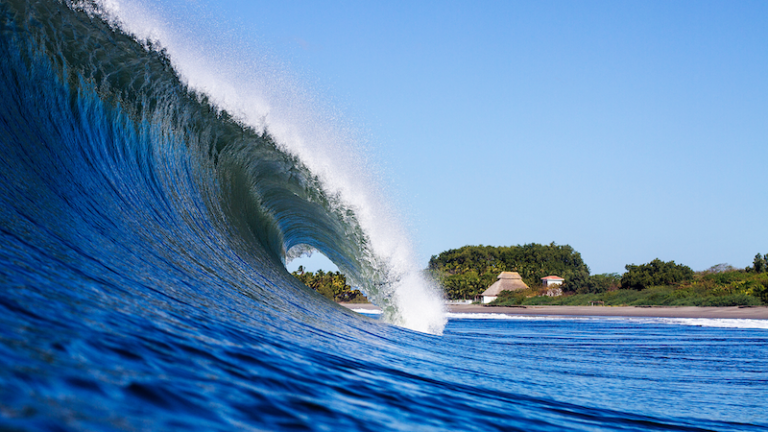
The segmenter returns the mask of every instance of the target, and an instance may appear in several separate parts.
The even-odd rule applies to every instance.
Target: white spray
[[[442,296],[433,284],[424,277],[417,266],[411,243],[400,219],[380,189],[376,187],[375,170],[364,156],[361,146],[341,117],[318,107],[311,94],[298,85],[286,68],[269,59],[247,43],[234,43],[224,47],[207,42],[189,27],[177,25],[163,19],[162,14],[140,0],[96,0],[102,11],[125,31],[132,34],[139,40],[148,40],[166,49],[174,66],[188,86],[205,94],[219,107],[226,110],[258,130],[266,129],[285,150],[297,156],[317,176],[328,193],[339,196],[344,205],[354,211],[361,227],[367,235],[372,252],[387,264],[391,272],[398,276],[392,300],[399,313],[399,325],[417,331],[440,334],[446,323],[445,307]]]

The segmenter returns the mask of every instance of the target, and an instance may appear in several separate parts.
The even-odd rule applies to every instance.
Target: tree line
[[[754,256],[753,265],[741,270],[722,263],[702,272],[695,272],[688,266],[658,259],[641,265],[627,264],[623,274],[613,273],[591,275],[589,268],[579,253],[569,245],[544,245],[532,243],[523,245],[501,247],[478,245],[452,249],[431,257],[426,270],[442,287],[448,299],[475,299],[493,283],[502,271],[518,272],[530,289],[523,292],[502,293],[500,303],[523,304],[584,301],[603,301],[609,297],[618,302],[630,300],[644,304],[737,305],[768,304],[768,254]],[[367,302],[363,293],[348,284],[344,275],[339,272],[306,272],[301,266],[292,274],[303,283],[327,298],[339,302]],[[540,298],[544,293],[540,278],[554,274],[565,279],[561,287],[564,293],[574,298],[557,300]],[[622,294],[617,291],[637,291],[645,294]]]
[[[686,266],[657,260],[646,264],[625,266],[629,269],[621,278],[621,282],[618,286],[603,292],[575,293],[554,298],[539,295],[531,290],[503,292],[491,305],[588,305],[597,303],[606,305],[623,306],[649,306],[656,305],[679,306],[751,306],[768,305],[768,274],[760,265],[737,269],[726,264],[719,264],[705,271],[693,272]]]
[[[478,296],[493,283],[501,272],[508,271],[517,272],[529,287],[537,287],[541,285],[541,278],[551,275],[556,275],[566,279],[562,289],[569,291],[606,289],[617,281],[614,275],[596,275],[590,278],[590,271],[580,254],[569,245],[557,245],[553,243],[546,245],[532,243],[523,245],[501,247],[478,245],[452,249],[431,257],[427,269],[443,287],[449,299],[472,299]]]
[[[321,269],[316,272],[306,272],[301,265],[297,270],[291,273],[308,287],[329,299],[338,302],[367,302],[367,300],[361,291],[352,287],[348,284],[345,276],[338,271],[334,272],[325,272]]]
[[[583,261],[580,254],[568,245],[542,245],[533,243],[520,246],[501,247],[485,246],[467,246],[446,251],[431,258],[428,270],[442,285],[449,299],[474,299],[492,284],[502,271],[514,271],[519,273],[530,289],[519,292],[502,293],[498,301],[503,302],[509,300],[510,304],[563,302],[581,300],[601,301],[603,293],[618,291],[644,291],[664,287],[653,294],[647,293],[641,294],[611,295],[617,302],[619,298],[632,299],[640,304],[747,305],[768,304],[768,255],[757,254],[751,267],[737,269],[725,264],[715,266],[703,272],[694,272],[690,267],[670,261],[666,262],[657,258],[648,263],[637,265],[628,263],[623,274],[614,273],[590,275],[589,268]],[[549,275],[556,275],[566,279],[561,287],[566,296],[578,296],[570,300],[557,300],[542,298],[545,291],[540,282],[541,278]]]

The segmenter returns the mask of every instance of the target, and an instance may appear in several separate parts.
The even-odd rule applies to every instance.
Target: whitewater
[[[747,431],[768,429],[768,331],[761,323],[620,319],[521,318],[447,315],[440,294],[416,265],[407,230],[381,190],[360,146],[342,125],[316,111],[308,97],[280,72],[250,73],[258,64],[217,58],[217,51],[186,43],[185,34],[135,1],[0,1],[0,429],[33,431],[194,430],[410,430],[431,431],[460,430],[614,430]],[[383,313],[368,317],[329,302],[298,282],[285,269],[286,261],[310,250],[324,253],[380,307]]]

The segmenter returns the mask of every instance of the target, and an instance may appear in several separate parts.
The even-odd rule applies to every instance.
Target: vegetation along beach
[[[510,247],[470,246],[449,250],[432,257],[427,272],[436,279],[444,291],[447,300],[478,300],[482,292],[488,288],[502,271],[513,270],[521,274],[528,288],[503,292],[487,306],[530,306],[526,311],[516,308],[517,313],[556,313],[581,315],[591,310],[595,315],[660,316],[695,316],[697,307],[707,307],[700,310],[700,317],[743,317],[768,318],[768,258],[758,253],[753,260],[753,265],[740,270],[726,264],[715,265],[706,270],[695,272],[685,265],[655,260],[642,265],[628,264],[624,274],[603,274],[591,275],[580,254],[569,245],[550,245],[531,244]],[[341,274],[305,272],[301,270],[293,273],[307,285],[329,298],[340,302],[365,301],[361,292],[351,288]],[[541,279],[552,274],[563,275],[562,294],[555,296],[547,295],[548,287],[541,285]],[[609,312],[583,308],[583,306],[635,306],[629,309],[613,309]],[[466,311],[489,310],[451,304],[451,308]],[[730,307],[727,312],[718,313],[716,307]],[[579,308],[557,308],[553,306],[571,306]]]

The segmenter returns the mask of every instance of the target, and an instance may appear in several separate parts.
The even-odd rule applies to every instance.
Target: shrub
[[[729,306],[759,306],[763,303],[756,297],[741,293],[735,294],[705,298],[702,306],[726,307]]]
[[[520,290],[516,291],[502,291],[497,298],[497,299],[490,303],[491,305],[496,306],[508,306],[521,305],[523,301],[527,298],[530,290]]]
[[[604,274],[598,274],[590,276],[582,286],[576,292],[580,294],[593,293],[602,293],[607,291],[616,289],[620,286],[621,276],[617,273],[606,273]]]
[[[693,279],[694,273],[690,267],[681,264],[677,264],[673,261],[666,262],[662,261],[657,258],[648,264],[636,265],[629,265],[625,266],[627,271],[621,278],[621,288],[640,290],[653,286],[666,285],[682,282]]]
[[[726,272],[716,273],[706,275],[701,279],[711,281],[717,284],[723,285],[727,285],[739,281],[744,280],[745,276],[744,272],[740,271],[730,271]]]

